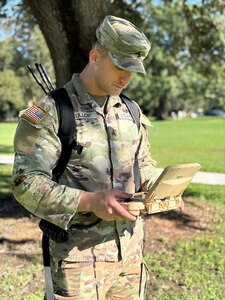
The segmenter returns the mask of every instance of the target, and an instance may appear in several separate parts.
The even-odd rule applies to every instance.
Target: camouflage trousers
[[[57,261],[53,260],[51,265],[55,294],[55,300],[82,300],[86,299],[91,300],[140,300],[144,300],[145,298],[146,286],[148,274],[147,267],[140,257],[137,261],[137,259],[130,257],[126,261],[114,262],[77,262]]]

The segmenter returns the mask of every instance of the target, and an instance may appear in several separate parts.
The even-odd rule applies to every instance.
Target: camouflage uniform
[[[75,137],[78,144],[83,147],[82,152],[73,151],[66,169],[57,184],[52,179],[52,171],[59,158],[61,150],[61,145],[57,134],[59,125],[54,100],[47,95],[32,108],[21,112],[21,119],[16,132],[14,141],[16,154],[13,174],[12,189],[16,199],[32,213],[40,218],[45,219],[69,231],[69,240],[65,243],[56,243],[50,239],[51,264],[53,280],[55,287],[56,299],[86,299],[85,295],[91,299],[138,299],[141,263],[142,262],[143,226],[140,216],[135,222],[123,220],[119,221],[102,221],[88,229],[69,228],[73,224],[89,224],[95,222],[97,218],[92,212],[76,212],[80,197],[84,191],[95,192],[115,188],[131,193],[135,192],[133,166],[135,153],[138,152],[142,189],[147,190],[156,178],[156,169],[149,153],[149,145],[146,125],[150,125],[148,120],[141,112],[141,127],[139,131],[125,105],[118,96],[109,96],[104,111],[84,89],[78,74],[74,74],[71,81],[65,86],[73,104],[77,132]],[[30,118],[30,109],[36,110],[37,119]]]

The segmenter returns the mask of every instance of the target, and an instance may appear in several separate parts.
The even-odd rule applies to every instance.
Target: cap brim
[[[139,73],[146,74],[146,72],[142,61],[140,58],[136,58],[122,57],[109,52],[109,56],[115,65],[122,69],[130,71]]]

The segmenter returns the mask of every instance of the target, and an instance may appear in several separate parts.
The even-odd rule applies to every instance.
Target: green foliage
[[[25,107],[29,104],[35,102],[43,96],[43,93],[39,86],[35,83],[31,75],[28,71],[26,66],[29,64],[33,66],[37,62],[42,63],[49,72],[54,83],[53,69],[48,49],[40,32],[38,26],[34,26],[33,31],[29,36],[29,38],[24,38],[24,40],[19,36],[8,38],[0,42],[0,115],[0,119],[5,119],[17,116],[20,109]]]
[[[219,1],[209,0],[203,2],[203,0],[201,4],[188,5],[188,1],[184,1],[183,9],[185,17],[187,21],[188,27],[187,35],[189,39],[189,46],[188,48],[192,58],[198,63],[197,65],[200,71],[204,72],[211,72],[211,63],[220,63],[225,60],[224,45],[224,34],[225,30],[224,15],[225,8],[223,3]]]
[[[153,1],[147,0],[142,2],[142,9],[139,10],[145,21],[145,26],[144,31],[151,42],[152,48],[145,62],[148,76],[144,78],[138,74],[134,79],[134,84],[128,88],[129,95],[134,99],[136,99],[146,113],[150,115],[154,115],[160,119],[165,118],[171,110],[184,110],[188,111],[192,110],[196,111],[201,108],[206,110],[212,107],[219,107],[225,109],[224,65],[224,45],[225,35],[224,8],[215,1],[203,1],[196,4],[191,4],[187,1],[161,1],[157,3]]]
[[[123,18],[127,19],[131,22],[135,24],[136,24],[137,27],[142,27],[144,21],[141,15],[140,14],[140,10],[142,7],[141,1],[139,0],[130,0],[128,1],[118,0],[116,1],[110,1],[112,2],[112,6],[111,10],[113,11],[113,15]]]
[[[12,63],[13,57],[12,53],[13,49],[13,46],[10,39],[4,39],[6,40],[0,41],[0,71],[3,71],[4,69],[8,69]]]
[[[21,87],[21,77],[17,76],[14,71],[7,69],[9,70],[0,71],[0,83],[1,81],[0,90],[0,119],[4,119],[7,117],[15,117],[19,109],[22,107],[23,103],[23,95]]]

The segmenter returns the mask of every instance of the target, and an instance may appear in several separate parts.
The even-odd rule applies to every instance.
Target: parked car
[[[212,116],[225,116],[225,111],[222,111],[224,110],[213,108],[215,109],[211,109],[205,112],[205,115]]]

